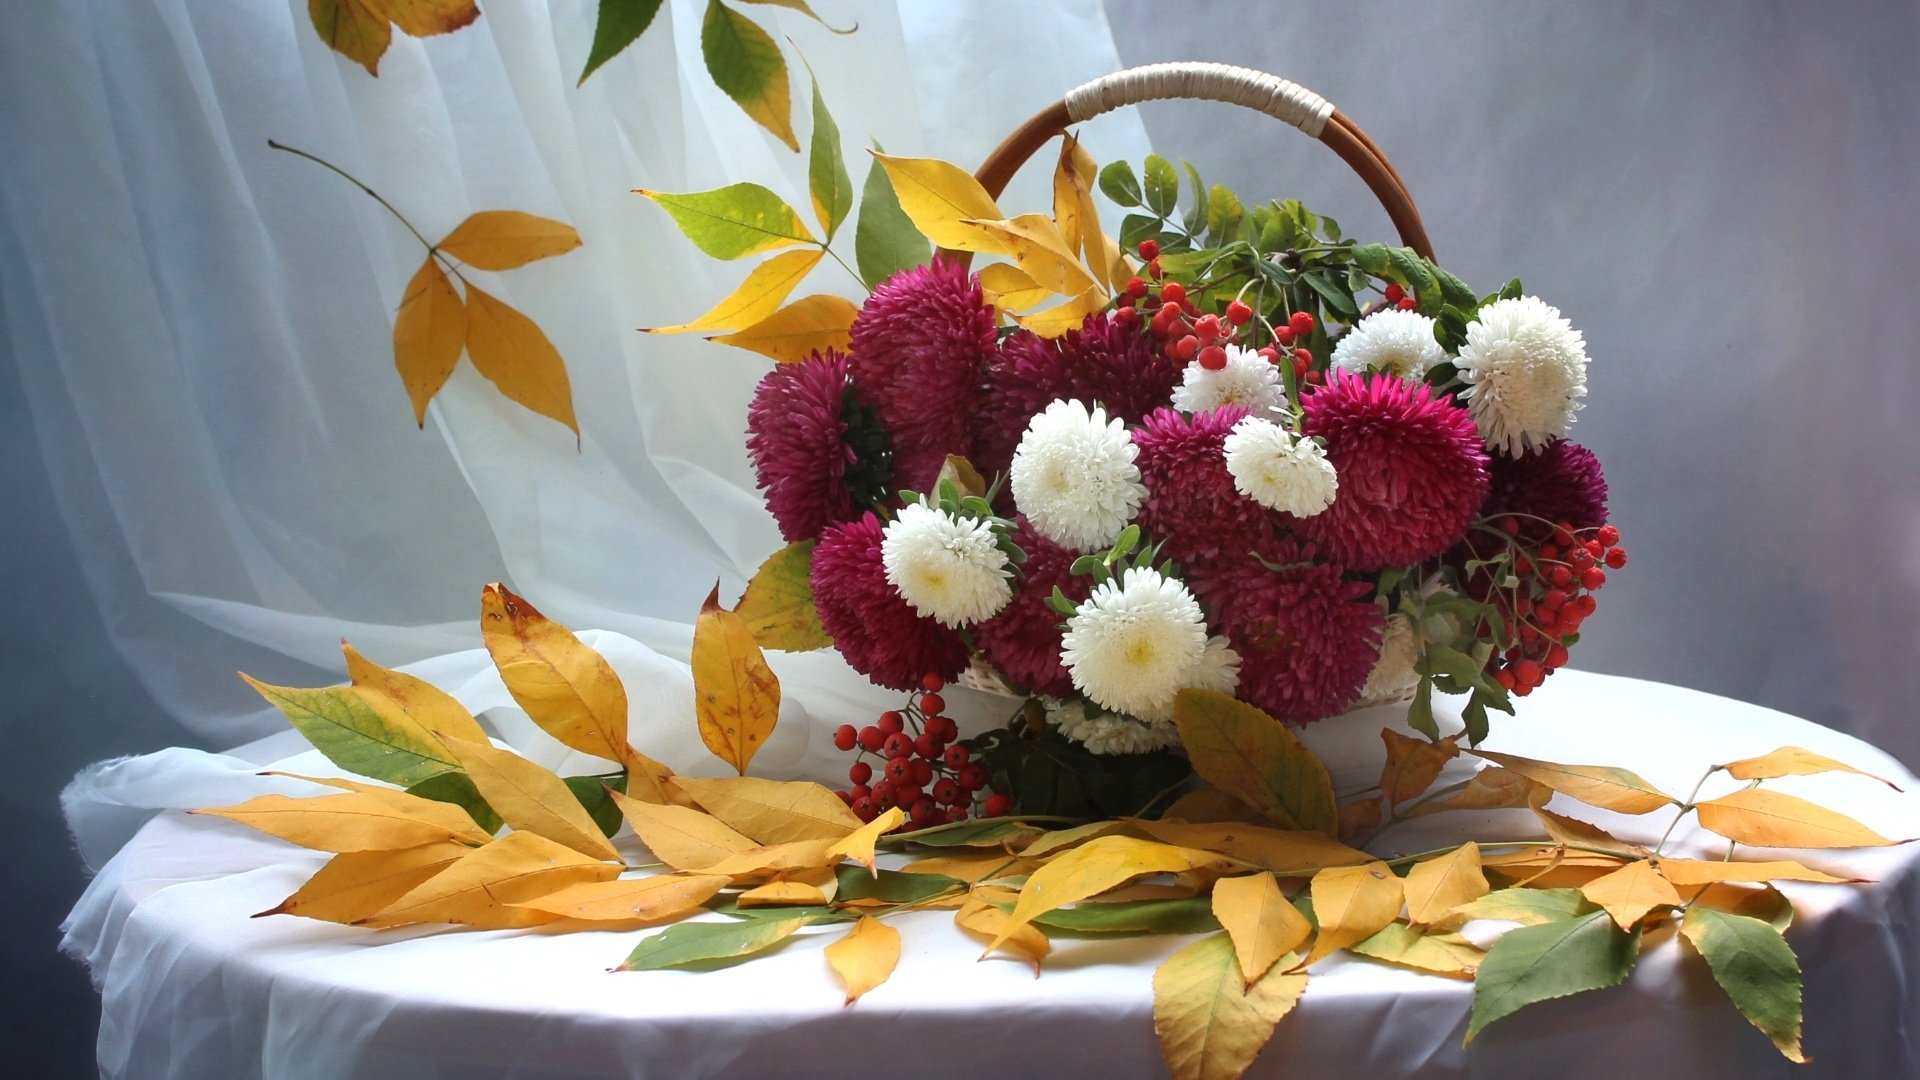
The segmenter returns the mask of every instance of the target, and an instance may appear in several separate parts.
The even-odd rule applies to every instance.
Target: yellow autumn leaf
[[[285,914],[344,924],[352,924],[381,910],[473,849],[462,844],[442,841],[413,848],[345,852],[336,855],[295,892],[273,908],[253,917]]]
[[[1586,883],[1579,891],[1592,903],[1606,910],[1622,930],[1630,930],[1655,909],[1679,905],[1682,901],[1672,883],[1663,876],[1652,861],[1643,859],[1630,862],[1620,868]]]
[[[970,885],[976,885],[988,880],[996,880],[1024,876],[1039,864],[1029,860],[1010,856],[1003,851],[995,851],[990,854],[918,858],[900,867],[901,872],[912,874],[932,874],[954,878]]]
[[[1183,847],[1211,851],[1269,871],[1298,873],[1333,866],[1366,864],[1374,860],[1371,855],[1333,839],[1318,831],[1284,830],[1242,823],[1191,824],[1165,821],[1130,820],[1130,824],[1154,839]]]
[[[1830,758],[1799,747],[1782,747],[1764,755],[1734,761],[1722,767],[1733,777],[1744,780],[1770,779],[1792,775],[1805,775],[1836,771],[1850,773],[1876,780],[1897,791],[1902,790],[1891,781]]]
[[[742,775],[777,723],[781,695],[779,681],[768,665],[748,623],[736,613],[719,606],[717,584],[704,603],[696,623],[691,658],[698,731],[706,747]]]
[[[753,840],[737,832],[707,813],[682,806],[646,802],[612,791],[611,797],[640,840],[656,858],[679,871],[700,871],[734,854],[749,850],[757,846]]]
[[[810,870],[803,870],[785,874],[738,894],[735,901],[741,908],[805,905],[825,905],[833,899],[830,891],[836,880],[831,866]]]
[[[971,893],[956,913],[955,922],[959,928],[989,944],[988,953],[997,948],[1026,961],[1038,977],[1042,960],[1049,954],[1051,947],[1049,940],[1038,928],[1030,924],[1014,926],[1010,914],[987,899],[985,894]]]
[[[1223,878],[1215,883],[1211,900],[1212,911],[1231,940],[1244,979],[1250,985],[1265,974],[1281,956],[1296,951],[1312,933],[1312,925],[1282,893],[1272,873],[1259,873],[1245,876]]]
[[[710,337],[710,341],[753,351],[782,363],[800,363],[817,352],[832,350],[846,351],[851,345],[850,329],[859,309],[847,299],[829,294],[817,294],[805,297],[736,332]]]
[[[897,929],[870,916],[863,916],[844,937],[826,946],[824,951],[830,966],[847,991],[845,1005],[851,1005],[860,997],[886,981],[897,965],[901,949],[900,935]]]
[[[1471,978],[1484,958],[1484,952],[1458,935],[1424,933],[1403,923],[1395,922],[1368,938],[1349,947],[1354,954],[1438,975],[1456,978]]]
[[[562,254],[580,246],[581,240],[577,231],[565,223],[519,211],[494,210],[477,212],[469,216],[437,245],[438,249],[477,269],[492,271],[503,271]]]
[[[603,657],[579,641],[567,628],[548,619],[525,600],[496,582],[483,589],[481,624],[484,641],[508,691],[530,718],[552,737],[570,748],[618,763],[627,761],[630,751],[627,741],[628,699],[620,679]]]
[[[980,284],[987,303],[1004,312],[1022,311],[1045,301],[1055,295],[1052,290],[1039,285],[1025,271],[1010,263],[994,263],[979,270]]]
[[[1412,818],[1447,811],[1471,811],[1527,807],[1531,796],[1539,786],[1532,780],[1514,771],[1495,766],[1482,769],[1469,778],[1467,786],[1453,795],[1422,803],[1411,812]]]
[[[1109,269],[1102,258],[1098,215],[1091,196],[1098,166],[1074,135],[1064,134],[1053,178],[1053,198],[1054,220],[1068,250],[1076,254],[1084,252],[1087,265],[1099,285],[1109,286]]]
[[[1306,986],[1308,976],[1288,970],[1297,966],[1284,961],[1275,963],[1261,979],[1249,986],[1242,976],[1233,945],[1225,933],[1202,938],[1175,953],[1158,968],[1153,977],[1154,1029],[1173,1080],[1234,1080],[1244,1074],[1272,1036],[1280,1020],[1296,1005]]]
[[[373,0],[372,7],[386,15],[405,35],[423,37],[454,31],[472,23],[481,15],[473,0]]]
[[[735,611],[746,624],[761,647],[783,651],[813,651],[833,644],[821,625],[812,590],[810,571],[815,542],[810,540],[790,544],[771,555],[759,566],[749,580]]]
[[[1067,244],[1055,223],[1043,214],[1025,214],[1009,220],[971,219],[963,223],[992,238],[994,249],[1005,254],[1038,285],[1065,296],[1078,296],[1090,291],[1098,295],[1102,292]]]
[[[1160,820],[1171,823],[1208,824],[1226,822],[1248,823],[1260,820],[1258,812],[1242,800],[1213,788],[1203,788],[1184,794],[1170,804]]]
[[[830,858],[854,862],[866,867],[871,872],[877,873],[875,862],[875,845],[879,838],[900,825],[907,816],[897,806],[889,809],[836,843],[827,850]]]
[[[1456,738],[1451,736],[1436,742],[1404,735],[1384,727],[1380,733],[1387,750],[1387,758],[1381,774],[1381,787],[1384,798],[1391,804],[1397,806],[1425,792],[1438,777],[1447,764],[1458,754]]]
[[[1106,820],[1047,832],[1025,846],[1021,851],[1023,858],[1036,859],[1079,845],[1096,838],[1125,832],[1129,830],[1130,823],[1120,821]]]
[[[512,829],[536,833],[594,858],[619,861],[619,855],[560,776],[512,751],[500,750],[487,743],[472,742],[448,736],[443,741],[459,761],[480,795]]]
[[[394,363],[413,406],[417,425],[423,427],[427,406],[455,369],[466,344],[467,308],[436,259],[430,254],[408,283],[393,326]]]
[[[647,877],[601,881],[584,881],[512,905],[562,918],[636,926],[676,920],[700,910],[702,905],[730,882],[729,878],[716,875],[658,875]]]
[[[1552,796],[1552,791],[1542,788],[1533,792],[1528,806],[1550,837],[1559,844],[1577,847],[1595,847],[1613,851],[1628,857],[1640,857],[1649,853],[1641,846],[1620,840],[1598,826],[1580,819],[1546,809],[1546,804]]]
[[[1661,874],[1675,886],[1693,886],[1721,882],[1752,883],[1775,881],[1796,881],[1820,883],[1856,883],[1865,879],[1838,876],[1814,869],[1792,860],[1757,861],[1752,862],[1661,858],[1658,863]]]
[[[1319,927],[1312,949],[1300,966],[1309,966],[1328,955],[1370,937],[1398,918],[1404,898],[1403,883],[1384,862],[1375,861],[1361,866],[1331,867],[1316,872],[1310,886],[1310,894]]]
[[[564,360],[535,322],[522,313],[470,283],[467,287],[468,310],[466,348],[475,368],[511,400],[539,414],[561,422],[578,436],[579,430],[573,407],[570,383]]]
[[[371,790],[308,798],[264,795],[230,807],[195,810],[189,812],[232,820],[304,847],[336,853],[411,848],[444,842],[485,843],[489,838],[460,807],[389,790]]]
[[[1894,842],[1851,818],[1796,797],[1763,789],[1745,789],[1695,805],[1701,826],[1740,843],[1763,847],[1813,848],[1846,848],[1890,845]]]
[[[1563,846],[1544,845],[1491,855],[1482,854],[1481,867],[1521,871],[1561,865],[1589,866],[1610,869],[1618,867],[1628,860],[1623,856],[1581,851],[1570,851]]]
[[[521,928],[555,921],[561,916],[515,906],[578,883],[611,880],[620,874],[621,866],[596,860],[534,833],[515,831],[475,849],[371,917],[361,920],[360,925],[384,927],[421,923],[449,923],[489,929]]]
[[[1491,890],[1481,868],[1481,854],[1477,844],[1469,842],[1446,854],[1419,862],[1407,874],[1403,886],[1409,921],[1415,924],[1432,924],[1444,922],[1457,906],[1472,902]]]
[[[450,695],[420,678],[383,667],[370,661],[343,640],[341,644],[350,681],[375,710],[390,722],[397,723],[402,717],[437,742],[437,732],[472,741],[485,741],[487,736],[470,712]]]
[[[626,750],[627,796],[639,801],[658,804],[685,804],[691,800],[669,784],[674,774],[667,766],[628,746]]]
[[[1604,766],[1567,765],[1482,750],[1472,750],[1476,755],[1501,765],[1529,779],[1589,805],[1629,815],[1644,814],[1678,802],[1629,770]]]
[[[865,824],[830,790],[820,785],[802,781],[775,781],[752,777],[700,778],[675,776],[672,784],[693,798],[704,810],[761,845],[808,839],[838,841]]]
[[[771,315],[825,256],[825,248],[809,248],[780,253],[757,266],[735,290],[703,315],[688,323],[643,329],[644,333],[671,334],[698,331],[732,331],[755,324]]]
[[[1106,892],[1139,876],[1161,873],[1176,873],[1206,866],[1230,871],[1233,864],[1213,853],[1124,836],[1102,836],[1057,856],[1030,875],[1021,890],[1009,927],[1002,937],[1010,935],[1013,927],[1024,925],[1043,914]]]
[[[375,9],[369,0],[308,0],[310,20],[322,42],[365,68],[369,74],[377,77],[378,62],[390,45],[391,27],[388,17]]]
[[[826,839],[815,838],[760,845],[725,857],[704,869],[705,873],[722,874],[737,878],[815,869],[837,861],[828,853],[834,842]]]
[[[1062,303],[1032,314],[1015,317],[1021,326],[1041,337],[1051,339],[1081,328],[1087,316],[1104,309],[1107,297],[1095,286]]]
[[[872,152],[889,177],[901,207],[918,231],[942,249],[1000,253],[997,239],[964,223],[970,220],[997,220],[1004,217],[992,198],[970,174],[945,160],[898,157]]]

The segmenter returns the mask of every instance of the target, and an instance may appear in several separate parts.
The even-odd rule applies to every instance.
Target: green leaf
[[[1320,295],[1330,309],[1339,314],[1351,318],[1358,316],[1358,308],[1352,297],[1344,292],[1340,286],[1331,281],[1322,273],[1314,272],[1302,275],[1301,279],[1315,292]]]
[[[876,160],[871,166],[864,184],[855,235],[856,263],[864,283],[870,290],[900,271],[925,264],[931,257],[931,246],[902,209],[890,179],[881,165]]]
[[[779,943],[813,920],[808,916],[764,920],[756,919],[730,923],[681,923],[642,940],[615,971],[657,970],[693,965],[721,966],[744,958]]]
[[[1145,161],[1145,179],[1144,196],[1146,205],[1160,220],[1170,216],[1177,204],[1179,182],[1176,170],[1168,160],[1158,155],[1149,155]]]
[[[1384,244],[1373,243],[1356,245],[1351,250],[1351,256],[1356,265],[1369,274],[1378,276],[1385,273],[1392,264],[1389,254],[1390,249]]]
[[[1323,763],[1284,725],[1266,713],[1227,694],[1202,690],[1183,690],[1175,698],[1175,725],[1195,772],[1215,787],[1242,799],[1285,828],[1320,830],[1331,836],[1338,834],[1338,813],[1330,779]]]
[[[1115,161],[1104,167],[1098,175],[1098,185],[1101,191],[1119,207],[1132,208],[1141,205],[1142,195],[1140,184],[1130,164],[1124,161]]]
[[[1189,234],[1197,236],[1207,223],[1209,201],[1206,187],[1196,167],[1190,162],[1183,160],[1182,165],[1190,182],[1192,193],[1190,205],[1184,217],[1184,225]]]
[[[766,187],[752,183],[738,183],[710,191],[690,193],[637,192],[664,207],[685,236],[710,257],[727,260],[800,243],[816,243],[796,213],[786,202]]]
[[[836,869],[838,885],[834,898],[837,902],[860,899],[877,900],[888,903],[908,903],[926,899],[952,890],[965,888],[965,884],[956,879],[938,874],[912,874],[883,869],[874,874],[861,865],[842,862]]]
[[[1425,292],[1434,285],[1433,277],[1427,272],[1425,261],[1407,247],[1392,247],[1385,250],[1388,260],[1404,285],[1419,292]]]
[[[1433,673],[1449,675],[1462,684],[1496,691],[1498,685],[1486,676],[1482,664],[1466,654],[1445,645],[1429,643],[1425,650],[1424,659]]]
[[[1159,220],[1148,215],[1129,214],[1123,218],[1118,242],[1123,249],[1130,251],[1135,250],[1141,240],[1155,237],[1159,228]]]
[[[1035,922],[1050,928],[1075,932],[1109,934],[1174,934],[1207,933],[1219,930],[1221,925],[1213,914],[1209,897],[1183,899],[1081,904],[1048,912],[1036,917]]]
[[[413,795],[458,806],[465,810],[481,829],[489,833],[497,833],[504,823],[481,794],[465,771],[452,771],[438,774],[407,787],[406,792]]]
[[[1513,887],[1494,891],[1456,909],[1456,914],[1472,919],[1507,920],[1533,925],[1566,921],[1596,909],[1578,889]]]
[[[1518,277],[1509,280],[1495,295],[1495,299],[1516,299],[1524,295],[1524,287]]]
[[[1429,260],[1426,265],[1439,285],[1443,299],[1448,305],[1469,310],[1477,306],[1477,295],[1460,278]]]
[[[1432,697],[1432,682],[1430,677],[1422,677],[1408,709],[1407,722],[1412,729],[1433,741],[1437,741],[1439,737],[1438,728],[1433,714]]]
[[[1489,720],[1481,689],[1475,688],[1462,712],[1464,731],[1470,745],[1476,746],[1486,739],[1489,732]]]
[[[619,830],[623,821],[621,812],[608,793],[608,787],[625,793],[626,776],[606,777],[587,775],[564,778],[564,782],[604,836],[611,837]]]
[[[810,540],[788,545],[772,555],[755,571],[735,609],[763,648],[794,652],[813,651],[833,644],[820,622],[812,591],[810,569],[815,542]]]
[[[1340,242],[1343,237],[1341,228],[1336,220],[1330,217],[1322,216],[1321,221],[1322,230],[1327,239],[1336,243]]]
[[[812,130],[809,153],[809,191],[815,214],[829,241],[850,212],[853,200],[850,176],[845,165],[838,127],[827,108],[816,78],[812,80]]]
[[[1766,1035],[1786,1058],[1797,1063],[1807,1060],[1801,1050],[1802,1012],[1802,979],[1797,957],[1778,929],[1763,920],[1696,907],[1689,908],[1680,932],[1706,961],[1716,981],[1750,1023]]]
[[[269,702],[276,706],[305,738],[334,764],[358,775],[391,782],[404,787],[440,773],[459,769],[459,764],[423,729],[409,728],[381,714],[351,686],[312,689],[274,686],[241,676]]]
[[[753,119],[797,153],[799,148],[791,123],[791,100],[787,66],[776,41],[754,22],[716,0],[709,0],[701,31],[701,48],[707,69],[717,85]]]
[[[1465,1042],[1470,1043],[1486,1026],[1531,1004],[1624,982],[1637,958],[1639,934],[1621,931],[1603,909],[1573,919],[1520,928],[1501,937],[1488,952],[1476,975],[1473,1007]]]
[[[1206,202],[1206,226],[1209,237],[1216,244],[1226,242],[1241,223],[1245,214],[1244,208],[1236,194],[1222,185],[1216,184],[1212,188]]]
[[[806,917],[817,923],[855,922],[865,914],[856,908],[838,909],[822,905],[788,905],[741,907],[736,896],[722,896],[715,898],[706,905],[707,910],[732,918],[745,920],[772,921]]]
[[[624,50],[648,28],[660,8],[662,0],[599,0],[594,36],[587,63],[578,80],[581,84],[603,64]]]

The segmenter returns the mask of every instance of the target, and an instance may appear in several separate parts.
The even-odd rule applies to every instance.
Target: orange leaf
[[[375,914],[473,849],[459,843],[441,842],[408,849],[345,852],[337,855],[276,907],[253,917],[288,914],[348,925]]]
[[[825,839],[807,839],[759,846],[729,855],[706,868],[703,872],[740,877],[818,869],[835,861],[829,852],[833,842]]]
[[[828,294],[817,294],[806,297],[735,333],[714,336],[708,340],[753,351],[783,363],[800,363],[816,352],[834,349],[844,351],[850,347],[850,328],[859,309],[845,298]]]
[[[382,927],[427,922],[453,923],[491,929],[519,928],[556,921],[560,916],[515,906],[581,882],[610,880],[620,875],[621,867],[591,858],[531,832],[513,832],[472,851],[361,924]]]
[[[1602,766],[1566,765],[1482,750],[1472,750],[1476,755],[1495,762],[1538,783],[1587,804],[1621,813],[1635,815],[1648,813],[1664,806],[1675,805],[1677,801],[1629,770]]]
[[[1456,794],[1421,804],[1409,815],[1415,817],[1446,811],[1522,808],[1530,805],[1530,798],[1539,787],[1535,782],[1516,772],[1495,766],[1481,769],[1470,778],[1466,787]]]
[[[1676,886],[1702,885],[1717,882],[1744,882],[1799,881],[1821,883],[1857,882],[1865,879],[1835,876],[1791,860],[1761,861],[1752,862],[1661,858],[1658,863],[1662,875]]]
[[[1378,826],[1382,819],[1383,798],[1378,795],[1343,804],[1339,808],[1339,834],[1344,839],[1350,839],[1363,832]]]
[[[846,1004],[850,1005],[864,994],[885,982],[897,965],[901,949],[900,935],[897,929],[870,916],[863,916],[843,938],[828,945],[824,951],[831,968],[846,988]]]
[[[875,863],[875,844],[880,837],[900,825],[907,815],[896,806],[879,815],[828,849],[828,854],[831,858],[856,862],[877,874]]]
[[[699,871],[717,863],[731,855],[755,848],[755,843],[707,813],[681,806],[649,803],[629,797],[616,791],[610,795],[643,844],[661,861],[680,871]]]
[[[837,880],[832,867],[820,867],[781,875],[761,885],[739,893],[735,901],[741,908],[804,905],[824,905],[831,902],[833,891],[837,891]]]
[[[467,331],[467,309],[435,258],[429,256],[408,284],[394,324],[393,337],[395,364],[414,408],[417,425],[423,427],[426,407],[454,370],[464,348]]]
[[[1895,843],[1851,818],[1790,795],[1758,789],[1747,789],[1697,804],[1696,809],[1702,826],[1740,843],[1764,847],[1815,848],[1842,848],[1880,846]]]
[[[482,797],[508,825],[517,830],[531,831],[594,858],[617,861],[621,858],[560,776],[516,753],[448,736],[442,739],[464,769]]]
[[[562,423],[579,436],[565,361],[537,325],[525,315],[470,283],[467,288],[468,316],[466,347],[475,367],[509,399],[537,413]]]
[[[372,789],[337,795],[300,798],[277,795],[263,795],[234,806],[189,811],[193,813],[229,819],[304,847],[333,852],[404,849],[445,842],[485,843],[489,838],[460,807],[385,789]]]
[[[1230,937],[1245,981],[1250,985],[1260,979],[1280,957],[1297,949],[1313,932],[1312,924],[1285,898],[1271,872],[1224,878],[1215,883],[1211,901],[1212,911]]]
[[[1450,736],[1437,743],[1404,735],[1384,727],[1380,733],[1387,750],[1387,759],[1381,775],[1381,788],[1386,801],[1396,806],[1425,792],[1445,767],[1458,753],[1455,737]]]
[[[341,644],[350,681],[375,710],[391,717],[391,710],[403,715],[415,726],[430,735],[440,732],[471,741],[485,741],[487,736],[468,710],[450,695],[418,677],[383,667],[370,661],[343,640]]]
[[[1891,781],[1805,749],[1790,746],[1780,748],[1761,756],[1739,760],[1725,765],[1725,770],[1735,778],[1745,780],[1769,779],[1792,775],[1804,775],[1835,771],[1846,772],[1877,780],[1897,791],[1902,790]]]
[[[308,0],[309,18],[321,40],[331,48],[364,67],[370,75],[377,77],[378,62],[390,45],[391,29],[388,17],[374,10],[368,0]]]
[[[373,0],[373,6],[387,17],[405,34],[416,37],[429,36],[458,30],[479,18],[480,12],[473,0]]]
[[[1674,887],[1649,860],[1636,860],[1612,872],[1588,882],[1581,889],[1582,894],[1591,902],[1605,909],[1622,930],[1630,930],[1656,908],[1678,906],[1682,901]]]
[[[1323,957],[1370,937],[1397,919],[1403,903],[1403,882],[1385,863],[1377,861],[1361,866],[1331,867],[1314,874],[1309,893],[1320,925],[1310,954],[1298,966],[1309,966]]]
[[[730,882],[728,877],[713,875],[658,875],[649,877],[577,883],[531,899],[518,902],[514,906],[569,919],[626,924],[635,926],[676,920],[694,912]]]
[[[1214,788],[1203,788],[1183,794],[1171,804],[1162,815],[1162,821],[1191,823],[1248,822],[1259,820],[1259,813],[1242,800]]]
[[[667,766],[628,746],[627,751],[627,793],[631,798],[644,802],[662,804],[687,802],[685,796],[669,785],[674,773]]]
[[[768,665],[749,625],[740,615],[719,606],[717,583],[696,621],[691,659],[698,730],[707,748],[744,776],[751,760],[777,725],[781,694],[779,681]]]
[[[440,242],[438,249],[480,270],[501,271],[516,268],[534,261],[562,254],[580,246],[581,240],[576,230],[565,223],[517,211],[497,210],[473,213]]]
[[[510,694],[535,723],[565,746],[615,762],[625,762],[631,753],[627,743],[628,701],[623,685],[605,658],[579,641],[567,628],[548,619],[525,600],[496,582],[483,589],[481,624],[483,639]]]

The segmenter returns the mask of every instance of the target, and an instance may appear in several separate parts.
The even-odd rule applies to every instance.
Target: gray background
[[[1483,290],[1516,273],[1585,329],[1594,361],[1591,398],[1576,432],[1605,461],[1632,566],[1610,583],[1576,661],[1585,668],[1675,682],[1771,706],[1862,735],[1920,767],[1920,732],[1909,707],[1920,687],[1914,637],[1920,613],[1920,437],[1907,419],[1920,396],[1920,268],[1912,196],[1920,162],[1920,14],[1912,4],[1588,4],[1189,3],[1108,0],[1117,39],[1128,63],[1194,57],[1251,64],[1321,90],[1377,138],[1419,199],[1441,261]],[[54,802],[63,781],[88,760],[193,741],[155,706],[115,650],[94,609],[49,489],[10,354],[0,375],[0,507],[5,507],[5,602],[0,624],[0,805],[8,817],[0,869],[7,1002],[0,1010],[0,1058],[16,1076],[86,1075],[96,1004],[78,966],[54,953],[58,920],[83,883]],[[1215,105],[1158,105],[1145,111],[1156,146],[1248,196],[1294,195],[1366,236],[1385,236],[1386,221],[1330,153],[1271,123]],[[9,227],[0,220],[0,257],[12,257]]]

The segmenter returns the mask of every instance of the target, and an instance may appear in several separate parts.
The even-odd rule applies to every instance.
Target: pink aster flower
[[[1071,676],[1061,662],[1063,617],[1046,604],[1056,586],[1073,601],[1084,601],[1091,591],[1092,577],[1074,577],[1069,570],[1077,555],[1041,535],[1023,517],[1018,519],[1013,541],[1027,555],[1020,582],[1011,601],[997,615],[973,628],[974,642],[984,658],[1008,678],[1033,693],[1065,698],[1075,693]]]
[[[931,673],[952,681],[969,663],[968,647],[958,633],[916,613],[887,580],[882,555],[884,525],[874,513],[868,513],[859,519],[829,528],[820,538],[811,563],[811,584],[822,625],[848,664],[880,686],[905,691],[920,688],[924,675]]]
[[[1335,715],[1354,705],[1376,661],[1385,619],[1378,605],[1369,599],[1370,583],[1346,580],[1342,566],[1317,561],[1314,546],[1270,539],[1261,543],[1255,556],[1218,560],[1188,569],[1187,577],[1210,612],[1212,625],[1227,637],[1242,658],[1238,697],[1288,723],[1304,724]]]
[[[1182,370],[1136,327],[1117,322],[1106,311],[1087,316],[1080,329],[1051,340],[1021,329],[1004,340],[989,367],[973,462],[986,477],[1005,471],[1029,421],[1053,401],[1076,399],[1090,406],[1098,404],[1130,426],[1139,423],[1148,413],[1169,403],[1173,389],[1180,381]]]
[[[894,438],[894,482],[901,488],[924,491],[930,488],[946,455],[969,453],[969,425],[978,408],[984,371],[995,350],[995,319],[976,278],[954,263],[936,258],[929,266],[902,271],[875,288],[852,325],[852,376],[872,402]]]
[[[1239,491],[1225,461],[1223,442],[1249,410],[1241,406],[1224,406],[1188,417],[1170,407],[1151,412],[1132,436],[1138,451],[1136,462],[1148,493],[1136,519],[1150,538],[1167,543],[1167,552],[1183,563],[1222,556],[1237,557],[1273,533],[1281,518]]]
[[[1552,533],[1552,523],[1567,523],[1577,530],[1596,528],[1608,522],[1607,485],[1597,458],[1588,449],[1567,440],[1554,440],[1538,451],[1515,459],[1500,453],[1493,454],[1490,465],[1490,489],[1480,516],[1487,517],[1508,513],[1530,516],[1520,518],[1521,536],[1535,544],[1545,541]]]
[[[795,542],[814,538],[827,526],[855,519],[861,508],[885,496],[888,465],[885,435],[849,383],[847,356],[831,351],[814,355],[802,363],[778,365],[762,379],[749,406],[747,446],[759,486],[784,538]]]
[[[1364,570],[1417,563],[1445,552],[1463,533],[1484,500],[1488,487],[1487,456],[1471,415],[1448,398],[1434,399],[1429,386],[1410,384],[1396,377],[1335,372],[1326,385],[1303,399],[1305,435],[1322,437],[1339,479],[1338,495],[1325,512],[1299,522],[1298,528],[1348,567]]]

